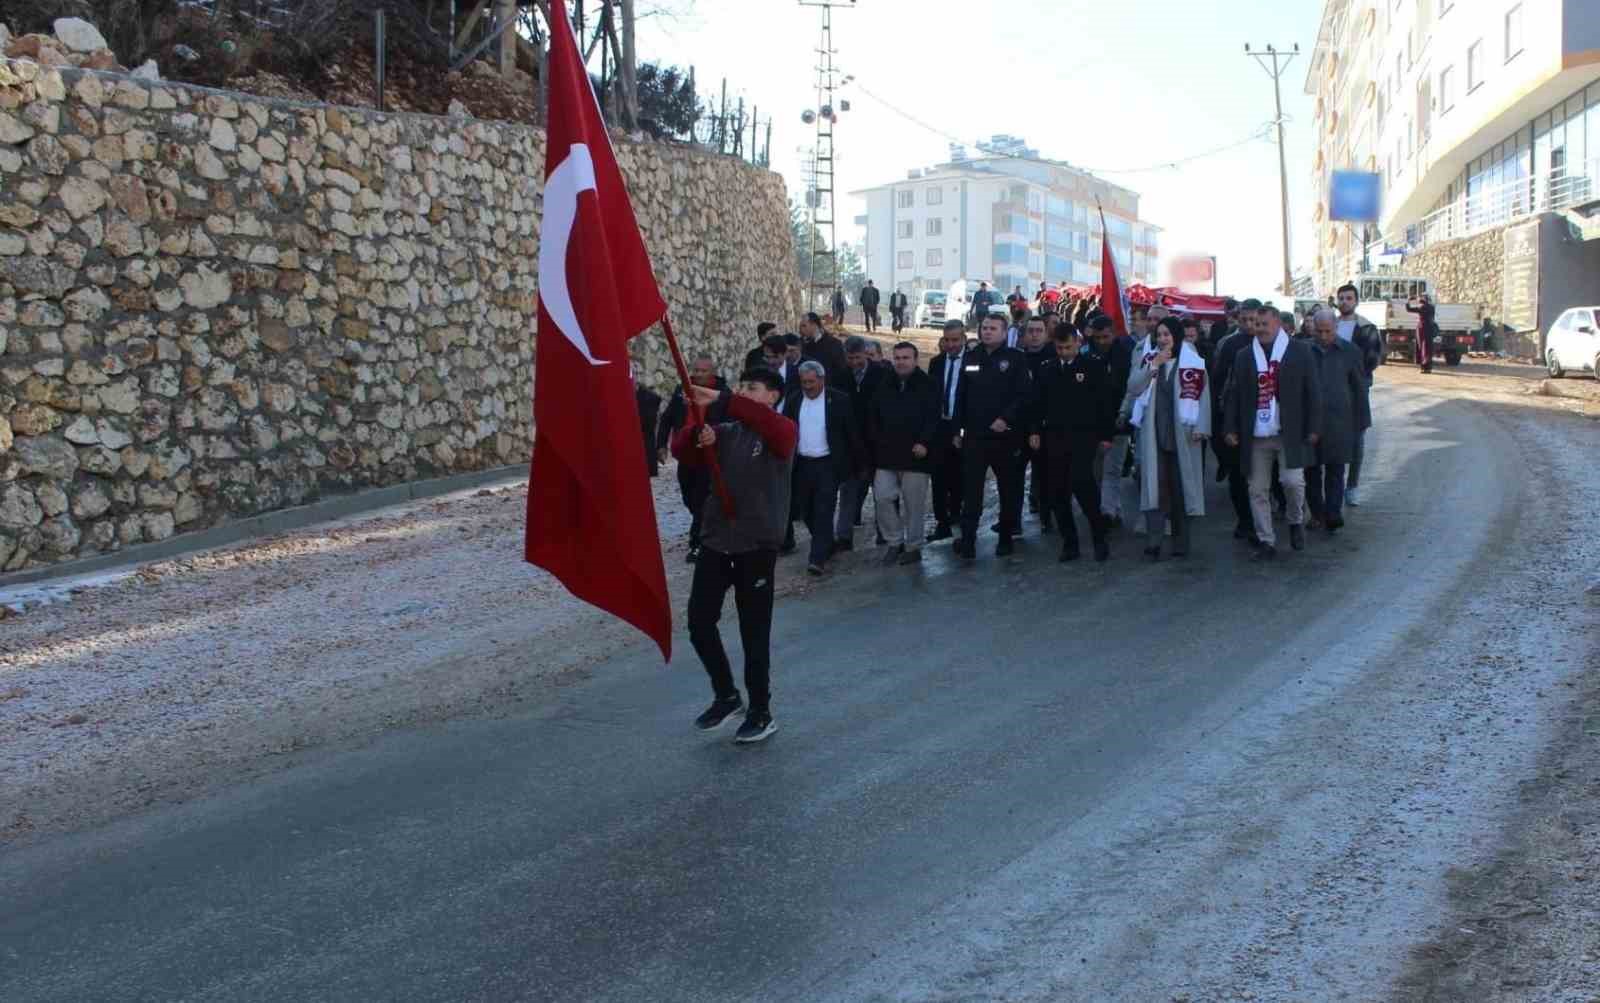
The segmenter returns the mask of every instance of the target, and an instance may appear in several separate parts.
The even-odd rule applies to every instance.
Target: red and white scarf
[[[1177,417],[1180,425],[1193,427],[1198,425],[1200,416],[1200,399],[1205,386],[1206,370],[1204,361],[1190,343],[1184,342],[1181,346],[1176,363],[1179,369],[1176,387],[1177,401]],[[1150,384],[1134,404],[1130,417],[1130,424],[1141,428],[1144,415],[1153,402],[1153,395],[1160,380],[1160,373],[1153,373]],[[1151,352],[1145,363],[1155,357]]]
[[[1254,436],[1260,438],[1272,437],[1281,434],[1281,425],[1278,395],[1278,382],[1280,365],[1289,343],[1289,337],[1281,329],[1274,340],[1270,360],[1256,338],[1251,341],[1257,375],[1258,396],[1254,429]]]

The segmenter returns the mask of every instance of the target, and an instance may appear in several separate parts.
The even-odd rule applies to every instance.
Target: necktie
[[[959,359],[946,355],[946,383],[944,397],[944,418],[953,418],[953,400],[955,384],[958,377],[959,367]]]

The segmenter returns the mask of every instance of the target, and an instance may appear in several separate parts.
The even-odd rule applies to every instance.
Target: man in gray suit
[[[1224,437],[1228,446],[1239,448],[1241,469],[1248,473],[1252,518],[1259,543],[1253,560],[1272,560],[1277,554],[1273,525],[1270,483],[1275,460],[1286,497],[1291,546],[1296,550],[1304,549],[1306,512],[1304,468],[1315,464],[1323,415],[1315,359],[1306,341],[1293,339],[1283,329],[1278,310],[1268,303],[1255,311],[1254,338],[1238,351],[1225,393]]]

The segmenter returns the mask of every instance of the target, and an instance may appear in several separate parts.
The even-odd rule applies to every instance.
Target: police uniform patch
[[[997,369],[1004,374],[1009,368],[1010,364],[1010,360],[1002,359],[997,362]]]
[[[1084,382],[1086,377],[1084,373],[1076,373],[1076,381],[1080,383]]]

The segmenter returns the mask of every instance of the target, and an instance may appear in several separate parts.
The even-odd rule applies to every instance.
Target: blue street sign
[[[1329,219],[1333,221],[1362,222],[1373,223],[1378,222],[1380,201],[1380,176],[1376,173],[1349,171],[1332,171],[1329,189],[1330,210]]]

